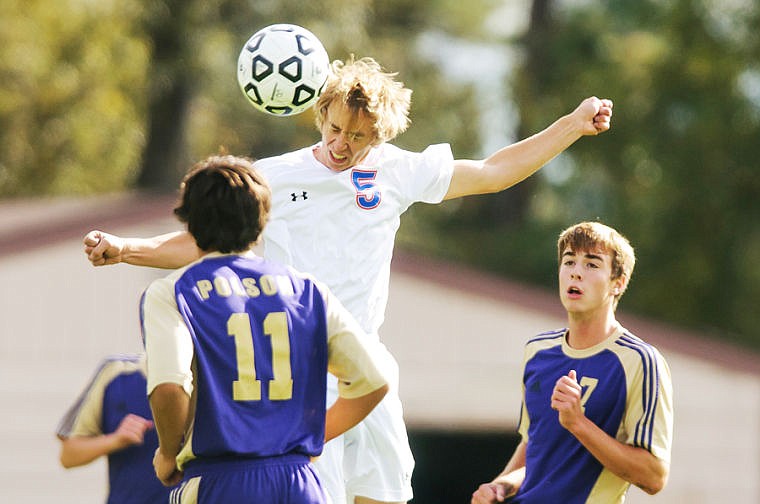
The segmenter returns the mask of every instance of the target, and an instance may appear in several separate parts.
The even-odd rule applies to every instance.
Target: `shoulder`
[[[302,286],[313,289],[319,296],[326,299],[332,295],[328,287],[314,276],[312,274],[301,271],[289,265],[277,263],[293,280]]]
[[[163,277],[158,278],[149,283],[143,295],[144,298],[169,297],[173,298],[175,284],[190,270],[197,267],[210,257],[206,255],[189,264],[175,270]]]
[[[260,159],[254,162],[254,166],[258,171],[267,172],[274,168],[291,165],[290,166],[299,165],[305,161],[311,153],[313,146],[309,146],[278,155]]]
[[[619,337],[615,340],[615,344],[618,346],[629,349],[638,354],[656,357],[660,359],[664,359],[658,349],[653,345],[647,342],[626,329],[623,329]]]
[[[452,176],[454,163],[450,147],[446,144],[432,145],[420,152],[413,152],[402,149],[390,144],[383,144],[377,148],[378,152],[376,160],[368,159],[368,166],[375,164],[385,183],[393,180],[401,195],[409,202],[423,201],[429,203],[439,203],[448,191]]]
[[[656,375],[669,375],[670,371],[666,360],[659,350],[653,345],[647,342],[625,329],[624,328],[619,337],[615,339],[611,347],[620,357],[623,362],[641,369],[645,373],[653,372]]]
[[[153,302],[158,299],[162,298],[173,297],[174,287],[176,281],[179,276],[173,273],[172,275],[154,280],[148,285],[143,294],[143,302],[146,303]]]
[[[554,329],[540,333],[534,336],[527,341],[526,346],[530,346],[549,347],[561,344],[567,331],[566,327],[559,329]]]
[[[421,151],[414,151],[405,149],[389,143],[384,143],[374,149],[374,153],[381,162],[390,162],[403,160],[423,162],[429,159],[437,160],[444,159],[449,159],[453,160],[453,155],[449,144],[445,143],[430,145]]]
[[[169,275],[152,281],[147,287],[140,298],[140,310],[141,320],[145,320],[148,314],[165,313],[167,310],[171,311],[177,309],[177,301],[175,287],[177,283],[184,273],[191,267],[187,266],[179,270],[176,270]]]
[[[138,365],[145,360],[145,355],[141,353],[121,353],[119,354],[112,354],[107,356],[101,361],[103,365],[122,366],[129,366]]]
[[[146,374],[146,365],[145,354],[118,354],[109,356],[103,361],[102,370],[103,374],[107,375],[112,379],[118,376],[130,374],[138,372],[144,375]]]
[[[542,352],[556,348],[561,348],[565,337],[566,329],[557,329],[541,333],[531,338],[526,342],[524,352],[524,360],[525,362],[529,361],[538,354]]]
[[[97,367],[90,381],[89,389],[103,389],[114,380],[120,376],[139,372],[145,375],[145,361],[144,354],[114,354],[103,358]]]

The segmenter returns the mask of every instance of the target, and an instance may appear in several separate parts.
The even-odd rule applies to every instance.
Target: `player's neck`
[[[575,349],[583,349],[592,347],[604,341],[615,333],[619,325],[612,310],[592,314],[584,313],[568,313],[568,327],[567,342],[569,346]]]

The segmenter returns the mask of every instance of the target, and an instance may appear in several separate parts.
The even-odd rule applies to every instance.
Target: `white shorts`
[[[344,434],[332,440],[325,445],[323,452],[315,464],[322,484],[334,504],[353,504],[356,496],[367,497],[380,502],[398,502],[410,500],[413,496],[411,482],[414,460],[409,444],[397,384],[392,384],[388,394],[362,422]],[[336,384],[334,377],[330,376],[328,380],[328,390]]]

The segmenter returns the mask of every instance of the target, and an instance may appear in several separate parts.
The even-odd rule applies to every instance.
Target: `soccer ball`
[[[271,115],[284,116],[299,114],[313,105],[318,99],[329,72],[329,57],[321,42],[313,33],[302,27],[291,24],[274,24],[261,29],[251,36],[242,49],[238,58],[237,77],[241,89],[248,100],[256,109]]]

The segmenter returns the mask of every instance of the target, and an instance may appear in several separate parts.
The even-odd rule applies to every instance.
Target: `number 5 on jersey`
[[[235,341],[238,378],[232,385],[233,397],[234,401],[256,401],[261,400],[261,389],[262,381],[256,378],[255,359],[250,317],[248,313],[233,313],[227,321],[228,334],[233,337]],[[273,380],[268,381],[268,395],[270,400],[288,400],[292,398],[292,388],[293,384],[290,360],[290,349],[287,319],[285,312],[272,312],[267,315],[263,322],[263,333],[271,338]]]

